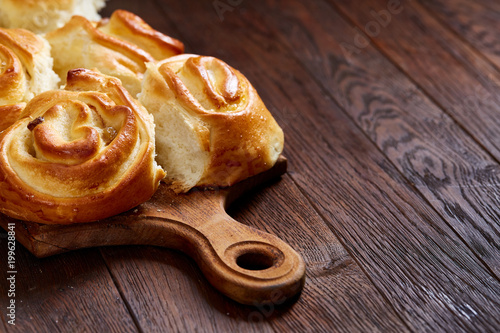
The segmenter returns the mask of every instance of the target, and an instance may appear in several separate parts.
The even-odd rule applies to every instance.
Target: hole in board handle
[[[236,269],[257,272],[268,272],[269,269],[273,268],[277,275],[280,270],[275,270],[282,266],[285,260],[285,255],[280,249],[273,245],[267,243],[256,241],[244,241],[233,244],[226,249],[225,254],[228,264]]]
[[[270,268],[274,266],[274,258],[270,254],[262,252],[248,252],[244,253],[237,257],[236,264],[241,268],[248,270],[256,271],[263,270]]]

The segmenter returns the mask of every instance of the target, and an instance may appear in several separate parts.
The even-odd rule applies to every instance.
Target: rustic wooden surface
[[[154,27],[185,42],[187,52],[219,57],[246,74],[286,133],[286,153],[290,171],[281,179],[236,201],[229,211],[235,219],[280,237],[305,257],[308,278],[299,298],[285,299],[278,294],[272,303],[242,306],[219,293],[209,284],[194,261],[179,252],[152,246],[126,246],[85,249],[38,260],[18,244],[16,251],[16,326],[7,325],[7,267],[0,268],[0,329],[9,332],[166,332],[170,331],[207,332],[496,332],[500,330],[500,52],[497,41],[500,22],[500,1],[438,0],[434,1],[352,0],[175,1],[165,0],[122,1],[109,0],[104,15],[120,7],[137,13]],[[3,264],[7,259],[7,235],[3,231],[0,235],[0,257]]]
[[[96,247],[130,245],[149,245],[178,250],[187,254],[196,261],[206,279],[220,292],[239,303],[248,305],[273,302],[277,299],[294,298],[302,291],[305,279],[305,263],[301,255],[280,239],[273,235],[235,221],[227,212],[226,208],[241,196],[282,176],[287,170],[287,159],[281,156],[270,169],[239,182],[231,187],[207,190],[193,190],[183,194],[177,194],[163,182],[151,199],[127,211],[99,221],[87,223],[76,223],[68,225],[42,224],[14,219],[4,215],[0,215],[0,226],[6,231],[15,232],[15,239],[39,259],[70,251]]]

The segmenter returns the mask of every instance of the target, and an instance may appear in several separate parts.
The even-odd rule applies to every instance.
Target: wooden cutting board
[[[287,168],[287,160],[281,157],[273,168],[228,188],[209,190],[193,190],[186,194],[176,195],[163,184],[149,201],[125,213],[98,222],[64,225],[47,225],[16,220],[0,214],[0,225],[6,230],[9,223],[15,222],[16,239],[32,253],[39,258],[83,248],[116,245],[149,245],[165,247],[183,251],[195,260],[210,283],[221,292],[240,303],[247,304],[258,304],[271,301],[277,297],[289,299],[300,292],[303,286],[305,277],[305,265],[301,256],[288,245],[275,236],[237,222],[226,213],[227,206],[242,194],[260,185],[285,173]]]

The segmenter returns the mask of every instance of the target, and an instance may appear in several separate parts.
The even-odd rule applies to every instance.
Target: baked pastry
[[[154,125],[152,117],[122,86],[118,80],[87,69],[76,69],[69,72],[65,90],[53,90],[40,94],[28,102],[19,120],[0,134],[0,211],[14,218],[48,224],[64,224],[99,220],[125,211],[149,199],[156,190],[165,173],[155,162]]]
[[[77,14],[86,17],[87,19],[96,21],[100,19],[98,11],[105,6],[105,0],[0,0],[0,26],[7,28],[23,28],[29,30],[38,34],[47,32],[63,26],[72,16]]]
[[[119,78],[131,94],[135,97],[140,90],[141,81],[146,68],[145,63],[156,61],[156,57],[162,58],[183,53],[183,44],[179,41],[164,35],[147,25],[144,21],[134,14],[124,11],[116,11],[109,20],[105,20],[101,22],[92,22],[80,16],[75,16],[64,26],[45,35],[52,48],[52,55],[54,59],[54,69],[64,82],[68,70],[75,68],[97,69],[104,74]]]
[[[183,43],[154,29],[138,16],[125,10],[115,10],[109,19],[103,19],[98,24],[98,29],[103,32],[109,35],[129,42],[137,46],[151,55],[156,60],[162,60],[180,54],[184,52],[184,47]]]
[[[24,108],[26,104],[27,103],[16,103],[18,104],[13,104],[2,106],[0,106],[0,133],[11,125],[17,120],[19,119],[20,115]]]
[[[167,180],[176,192],[185,192],[194,187],[215,187],[228,186],[272,167],[282,151],[284,140],[283,132],[264,104],[251,84],[241,73],[219,59],[211,57],[184,54],[156,63],[150,63],[144,77],[142,91],[139,95],[140,102],[153,114],[156,125],[157,162],[167,171]]]
[[[52,89],[56,89],[59,79],[52,69],[52,59],[50,55],[50,46],[44,39],[24,29],[6,29],[0,28],[0,131],[12,124],[18,117],[24,106],[24,103],[28,101],[36,95],[44,91]]]

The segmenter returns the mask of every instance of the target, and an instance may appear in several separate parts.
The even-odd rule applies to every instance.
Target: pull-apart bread
[[[125,211],[149,199],[154,193],[165,174],[155,161],[154,124],[152,117],[121,85],[119,80],[85,69],[75,69],[68,73],[67,84],[64,90],[54,90],[42,93],[28,102],[19,120],[0,134],[0,212],[15,218],[42,223],[64,224],[99,220]]]
[[[140,92],[143,75],[146,69],[146,63],[164,59],[184,52],[184,47],[182,43],[155,30],[148,25],[139,17],[129,12],[122,10],[116,10],[110,18],[97,22],[92,22],[81,16],[73,16],[67,24],[60,28],[45,35],[51,46],[55,72],[64,80],[68,71],[75,68],[97,69],[104,74],[119,78],[124,86],[134,97]]]
[[[46,39],[22,29],[0,29],[0,212],[14,218],[46,224],[65,224],[100,220],[126,211],[149,199],[154,194],[163,178],[176,193],[187,192],[194,187],[225,187],[272,168],[283,150],[284,138],[283,132],[245,76],[221,60],[212,57],[186,54],[182,43],[155,30],[137,16],[127,11],[118,10],[108,19],[94,21],[75,15],[63,26],[44,35]],[[61,90],[55,90],[59,80],[66,86]]]
[[[74,15],[80,15],[85,17],[90,20],[96,21],[100,19],[98,11],[105,6],[105,0],[0,0],[0,26],[7,28],[23,28],[39,34],[47,32],[63,26]]]
[[[50,47],[46,40],[24,29],[6,29],[0,28],[0,131],[4,130],[18,118],[26,102],[41,92],[52,89],[56,89],[59,79],[52,69],[52,59],[50,55]]]
[[[166,59],[157,63],[149,63],[144,78],[139,100],[153,115],[156,123],[156,138],[157,160],[167,173],[167,180],[176,192],[185,192],[194,187],[218,187],[229,186],[239,181],[271,168],[275,163],[282,151],[284,141],[283,132],[267,109],[250,82],[239,72],[221,60],[211,57],[184,54]]]

